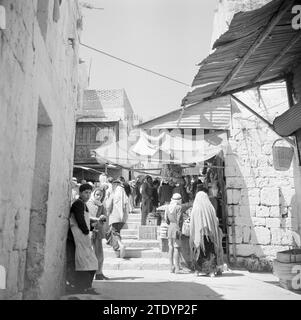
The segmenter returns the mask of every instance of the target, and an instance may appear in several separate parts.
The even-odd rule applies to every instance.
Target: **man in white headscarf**
[[[181,232],[183,223],[183,214],[188,208],[192,206],[191,203],[181,204],[182,201],[180,193],[175,193],[172,197],[170,203],[165,210],[165,220],[169,226],[168,231],[169,249],[170,271],[173,273],[180,273],[180,253],[182,245],[181,240],[181,236],[182,236]]]
[[[211,203],[207,194],[200,190],[196,195],[191,213],[190,232],[190,246],[192,251],[194,267],[195,267],[197,273],[202,272],[213,277],[218,272],[218,267],[223,265],[222,233],[219,224],[214,207]]]

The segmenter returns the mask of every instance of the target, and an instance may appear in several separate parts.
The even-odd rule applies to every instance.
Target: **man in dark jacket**
[[[169,181],[163,180],[159,188],[159,201],[161,206],[165,204],[170,202],[173,192],[173,187],[167,182]]]
[[[147,216],[152,210],[152,199],[153,193],[152,180],[151,176],[146,176],[146,177],[141,187],[142,202],[141,205],[141,225],[146,225],[146,222]]]

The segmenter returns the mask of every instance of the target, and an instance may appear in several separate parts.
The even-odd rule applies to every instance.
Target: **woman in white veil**
[[[192,253],[194,267],[197,273],[201,272],[214,277],[218,271],[219,267],[223,265],[222,232],[220,228],[218,220],[215,210],[210,201],[208,196],[205,192],[201,191],[196,194],[191,213],[190,232],[190,245]]]

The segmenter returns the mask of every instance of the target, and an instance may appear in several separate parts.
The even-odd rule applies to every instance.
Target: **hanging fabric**
[[[159,147],[154,145],[149,142],[148,141],[142,133],[137,143],[135,145],[132,150],[136,153],[140,155],[151,156],[152,156],[158,151]]]

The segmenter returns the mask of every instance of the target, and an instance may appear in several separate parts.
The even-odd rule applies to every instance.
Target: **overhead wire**
[[[89,49],[97,52],[112,58],[119,61],[135,67],[148,72],[156,75],[160,77],[165,78],[172,81],[186,86],[190,87],[192,86],[186,83],[170,77],[152,70],[139,65],[113,55],[106,52],[87,45],[80,42],[80,45]]]

